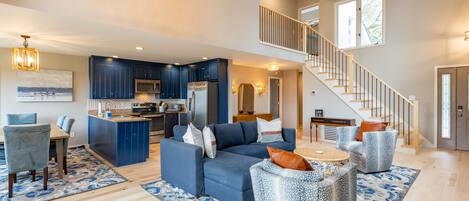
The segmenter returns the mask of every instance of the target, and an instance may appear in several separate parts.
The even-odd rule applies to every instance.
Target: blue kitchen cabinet
[[[134,98],[134,72],[132,67],[130,63],[126,60],[95,56],[91,56],[89,60],[90,91],[90,99],[129,99]]]
[[[160,80],[161,78],[161,69],[163,65],[164,64],[147,62],[134,61],[133,63],[134,73],[134,77],[135,79],[154,80]]]
[[[116,122],[109,120],[100,118],[93,116],[89,116],[88,119],[89,123],[88,132],[88,142],[92,150],[117,167],[127,165],[143,162],[149,157],[149,136],[150,128],[149,121],[123,122]]]
[[[161,71],[161,81],[160,98],[163,99],[179,99],[180,97],[180,68],[175,66],[173,66],[167,65],[169,66],[163,68]]]
[[[187,97],[187,85],[189,81],[189,68],[188,66],[184,66],[180,68],[180,98],[182,99],[186,99]]]

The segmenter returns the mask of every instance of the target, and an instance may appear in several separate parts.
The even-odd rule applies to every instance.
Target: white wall
[[[75,118],[76,120],[72,130],[75,134],[75,137],[70,139],[71,145],[87,144],[87,130],[88,126],[87,113],[88,87],[88,57],[73,56],[54,54],[50,54],[41,52],[40,64],[42,69],[52,69],[73,71],[73,102],[65,102],[21,103],[16,101],[16,71],[12,70],[11,65],[11,49],[0,48],[0,114],[2,125],[5,125],[5,115],[11,113],[38,113],[38,123],[55,123],[58,116],[63,114]]]
[[[315,116],[315,109],[324,109],[324,116],[328,117],[337,118],[351,118],[356,119],[357,123],[361,122],[361,118],[350,108],[340,99],[326,86],[318,79],[307,69],[303,67],[303,130],[304,136],[309,136],[309,128],[310,118]],[[317,92],[314,94],[311,92],[313,91]]]
[[[297,87],[298,71],[296,70],[288,70],[283,72],[283,115],[282,113],[283,119],[283,126],[290,128],[298,128],[298,91]]]
[[[434,138],[433,119],[436,114],[433,110],[434,81],[433,81],[434,66],[448,63],[448,58],[454,62],[469,61],[467,54],[469,50],[469,44],[462,42],[463,30],[469,28],[467,9],[459,8],[463,4],[468,9],[469,5],[460,0],[428,0],[424,2],[417,0],[385,0],[385,44],[375,47],[362,48],[348,51],[354,54],[358,61],[363,64],[398,91],[406,96],[415,95],[420,102],[420,125],[421,133],[432,142]],[[337,0],[320,0],[320,32],[335,42],[334,33],[335,9],[334,5]],[[459,36],[453,46],[447,44],[452,39],[447,33],[452,21],[457,21],[454,31],[455,35],[459,32]],[[453,49],[448,50],[448,46]],[[305,97],[309,96],[305,92]],[[326,99],[331,97],[323,97]]]
[[[233,65],[231,69],[231,82],[237,91],[240,84],[247,83],[253,85],[255,93],[254,100],[254,109],[255,113],[269,113],[269,106],[268,108],[269,99],[267,91],[268,79],[269,76],[279,76],[272,72],[271,72],[266,69],[248,67],[244,66]],[[233,114],[236,115],[238,114],[238,93],[232,94],[231,92],[230,97],[233,102]],[[258,94],[257,85],[261,85],[264,89],[264,93],[260,96]]]
[[[260,0],[260,5],[261,5],[275,11],[279,12],[288,16],[296,19],[298,18],[297,9],[298,9],[297,4],[297,0]]]

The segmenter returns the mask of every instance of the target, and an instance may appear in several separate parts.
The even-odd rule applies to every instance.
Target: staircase
[[[411,149],[416,154],[419,152],[421,141],[419,130],[419,104],[417,100],[410,100],[398,92],[359,62],[351,55],[338,48],[335,44],[305,23],[264,7],[260,6],[259,10],[260,30],[260,39],[262,43],[303,53],[306,55],[305,62],[305,68],[311,72],[339,98],[364,120],[389,122],[389,127],[399,131],[399,144],[404,149]]]

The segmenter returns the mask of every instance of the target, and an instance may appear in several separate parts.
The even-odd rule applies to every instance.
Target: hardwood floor
[[[423,200],[428,201],[442,201],[458,201],[469,200],[469,192],[467,189],[469,186],[469,152],[459,151],[428,149],[424,149],[418,156],[406,153],[402,153],[396,152],[393,164],[420,169],[421,173],[404,199],[406,201],[419,201]],[[153,144],[151,148],[150,158],[144,163],[117,168],[114,169],[122,175],[126,177],[129,181],[124,183],[64,198],[58,200],[81,200],[102,201],[113,200],[117,201],[132,200],[159,200],[142,189],[140,185],[160,178],[159,144]],[[333,144],[323,143],[309,143],[308,139],[301,139],[301,136],[297,142],[297,147],[313,146],[317,147],[326,146],[334,146]]]

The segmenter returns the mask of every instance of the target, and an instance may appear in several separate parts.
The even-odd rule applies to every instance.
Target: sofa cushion
[[[242,130],[243,128],[244,138],[245,144],[250,144],[256,142],[258,138],[257,126],[257,122],[256,121],[253,121],[249,122],[241,122]]]
[[[244,136],[242,128],[240,124],[239,123],[236,123],[232,124],[216,124],[215,127],[214,131],[217,144],[217,148],[218,150],[233,146],[240,145],[244,144]]]
[[[254,144],[249,144],[251,145],[240,145],[229,147],[222,150],[224,151],[237,154],[249,156],[259,158],[268,158],[269,156],[267,151],[266,146],[262,146]]]
[[[362,121],[361,124],[360,129],[358,133],[355,137],[355,140],[358,141],[362,141],[363,139],[363,134],[364,132],[381,131],[385,131],[386,128],[388,124],[388,122],[378,122],[366,121]]]
[[[292,170],[309,171],[313,170],[313,169],[310,163],[305,159],[301,156],[292,152],[286,151],[284,150],[271,147],[268,146],[267,149],[270,156],[271,161],[275,164],[283,168],[292,169]]]
[[[216,182],[222,185],[228,186],[232,188],[237,190],[242,191],[248,190],[252,188],[249,168],[253,165],[257,163],[262,161],[262,159],[236,154],[231,153],[223,151],[219,151],[216,158],[212,159],[208,158],[204,158],[204,174],[205,178]]]
[[[173,127],[173,139],[177,141],[183,142],[183,137],[185,134],[187,130],[187,126],[186,126],[177,125]],[[209,124],[208,126],[213,132],[214,128],[214,124]],[[200,127],[196,126],[197,129],[202,130],[203,130],[204,127]]]
[[[294,145],[292,143],[286,142],[272,142],[268,143],[252,143],[252,145],[258,145],[264,147],[267,154],[267,150],[266,147],[268,146],[284,150],[289,151],[293,151],[294,149]]]

